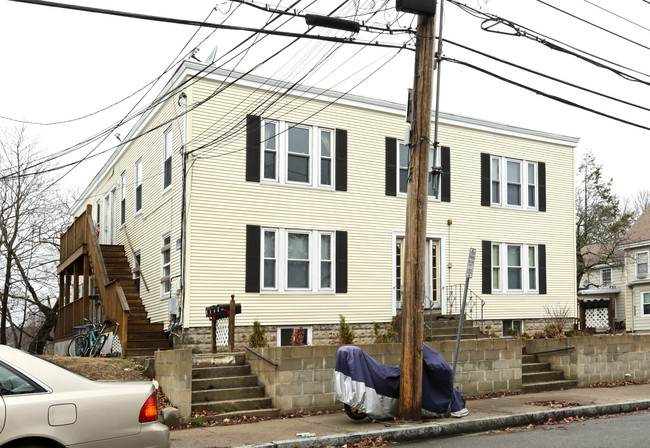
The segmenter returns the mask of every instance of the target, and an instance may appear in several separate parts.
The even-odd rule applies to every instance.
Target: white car
[[[152,382],[108,382],[94,381],[16,349],[0,345],[0,447],[23,448],[57,448],[64,447],[87,448],[169,448],[169,429],[158,421],[158,412],[155,391]]]

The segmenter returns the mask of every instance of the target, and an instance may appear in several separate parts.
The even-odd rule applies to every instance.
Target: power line
[[[297,33],[275,30],[271,31],[267,30],[261,31],[255,28],[220,24],[203,23],[198,21],[157,16],[113,10],[52,2],[41,0],[8,0],[15,2],[33,4],[43,6],[75,10],[123,17],[151,21],[193,26],[202,26],[213,28],[256,33],[261,32],[267,34],[285,37],[295,37],[344,43],[356,45],[369,45],[380,48],[401,48],[406,45],[397,45],[389,43],[385,43],[375,42],[373,45],[366,41],[357,40],[353,38],[347,38],[331,37],[320,35],[307,35],[303,33]]]
[[[574,14],[568,12],[560,8],[550,4],[542,0],[537,0],[538,2],[580,21],[605,32],[613,35],[640,47],[650,50],[650,47],[647,46],[633,40],[609,30],[601,26],[595,24]]]
[[[466,62],[446,57],[442,57],[443,60],[468,67],[493,77],[500,80],[540,95],[561,103],[587,111],[601,116],[633,126],[650,131],[650,127],[649,127],[610,115],[587,107],[571,101],[539,90],[496,74],[487,70]]]
[[[644,26],[637,23],[603,7],[589,0],[584,0],[585,2],[606,12],[632,24],[645,30],[650,31],[650,28]]]
[[[496,61],[519,69],[557,82],[590,93],[615,101],[650,112],[650,108],[633,103],[599,92],[590,89],[582,86],[565,81],[560,79],[531,69],[505,60],[455,42],[447,39],[443,39],[444,42],[451,44],[472,52]]]

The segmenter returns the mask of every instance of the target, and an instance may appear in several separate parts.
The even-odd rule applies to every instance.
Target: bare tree
[[[634,214],[636,220],[645,210],[650,204],[650,189],[643,189],[638,191],[634,194],[625,198],[624,204],[627,209]]]
[[[576,193],[576,237],[577,281],[578,289],[583,289],[582,280],[589,271],[596,266],[622,261],[620,246],[624,243],[625,234],[633,222],[634,214],[623,208],[617,195],[612,192],[612,180],[606,181],[602,178],[602,166],[596,163],[596,159],[592,152],[588,151],[584,156],[579,169]]]
[[[12,331],[14,344],[29,341],[30,351],[41,353],[55,325],[58,305],[49,298],[58,296],[58,279],[56,275],[56,266],[59,260],[59,238],[68,216],[66,202],[57,188],[52,186],[47,171],[48,166],[40,162],[36,142],[29,137],[25,126],[16,128],[0,129],[0,253],[0,268],[5,282],[0,297],[0,344],[8,344],[9,327]]]

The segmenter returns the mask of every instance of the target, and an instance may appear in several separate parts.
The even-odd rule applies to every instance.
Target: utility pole
[[[421,421],[423,345],[423,306],[425,293],[426,265],[426,226],[428,195],[429,149],[432,144],[430,140],[431,123],[435,28],[434,15],[419,14],[416,38],[416,47],[412,109],[413,114],[409,162],[409,175],[407,195],[405,250],[405,276],[402,312],[402,354],[399,411],[400,418],[409,421]]]

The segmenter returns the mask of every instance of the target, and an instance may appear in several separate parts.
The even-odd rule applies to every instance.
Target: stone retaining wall
[[[595,383],[622,380],[645,380],[650,378],[650,335],[626,335],[605,335],[576,337],[561,339],[536,339],[526,341],[526,353],[531,354],[537,354],[541,362],[549,362],[554,369],[563,371],[566,379],[578,380],[578,387],[585,387]]]
[[[302,346],[300,347],[272,347],[255,350],[261,355],[277,363],[277,367],[249,352],[247,354],[247,361],[270,397],[273,398],[274,406],[285,412],[300,410],[319,410],[340,408],[341,404],[336,402],[334,387],[334,374],[337,346]],[[456,378],[456,384],[465,395],[475,395],[492,392],[521,390],[521,341],[509,339],[481,339],[462,341],[460,349]],[[399,364],[401,357],[401,344],[374,344],[359,346],[367,353],[380,363],[394,365]],[[455,347],[455,341],[429,344],[436,350],[451,364]]]
[[[192,394],[192,351],[189,349],[177,349],[175,350],[159,350],[154,353],[155,371],[156,379],[159,383],[163,391],[173,405],[179,410],[181,423],[189,423],[191,416]]]

